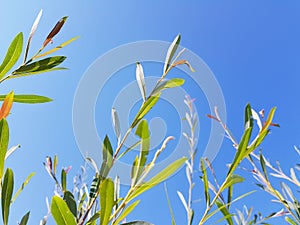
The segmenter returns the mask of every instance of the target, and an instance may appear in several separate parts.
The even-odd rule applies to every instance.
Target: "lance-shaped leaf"
[[[181,86],[184,84],[185,80],[181,78],[173,78],[163,82],[159,85],[153,90],[151,95],[157,95],[157,94],[162,92],[164,90],[169,88],[173,88]]]
[[[209,186],[208,181],[206,168],[204,162],[205,161],[201,158],[200,164],[201,168],[201,171],[203,175],[202,178],[204,186],[205,197],[206,201],[206,205],[209,206],[210,202]]]
[[[158,94],[153,96],[152,96],[147,99],[143,104],[139,111],[135,117],[132,123],[131,128],[135,127],[143,118],[152,108],[157,102],[159,100],[160,96],[160,94]]]
[[[102,154],[103,160],[100,171],[100,176],[105,178],[108,174],[113,162],[113,151],[110,140],[109,139],[107,135],[106,136],[103,143],[102,150]]]
[[[171,215],[172,225],[176,225],[175,217],[173,211],[171,203],[168,192],[166,183],[165,181],[164,186],[166,196],[169,209],[170,215]]]
[[[61,175],[61,183],[62,191],[65,192],[67,188],[66,187],[66,180],[67,174],[65,170],[63,169],[62,168]]]
[[[217,206],[224,216],[224,217],[226,220],[228,224],[229,225],[234,225],[232,218],[233,215],[231,214],[230,213],[227,208],[226,206],[219,201],[217,199],[216,204]]]
[[[187,213],[189,213],[189,209],[186,201],[183,195],[180,191],[177,191],[177,194],[183,205]]]
[[[60,31],[66,21],[68,17],[66,16],[62,18],[61,18],[54,27],[48,35],[46,39],[43,44],[42,48],[44,48],[47,44],[51,42],[53,37]]]
[[[5,119],[1,119],[3,120],[0,120],[0,178],[1,180],[3,175],[4,169],[4,164],[7,150],[9,141],[9,128],[6,120]]]
[[[134,180],[137,181],[141,175],[143,171],[147,158],[148,152],[149,154],[150,142],[150,132],[148,126],[148,124],[146,120],[142,120],[139,124],[136,130],[136,132],[135,134],[139,136],[141,139],[140,149],[140,153],[138,162],[136,170],[136,174],[134,174]]]
[[[66,58],[65,56],[56,56],[52,57],[49,57],[32,63],[23,65],[12,73],[13,75],[26,74],[30,74],[46,72],[62,63]]]
[[[131,221],[133,222],[123,223],[120,225],[155,225],[153,224],[148,222],[142,221]]]
[[[100,218],[100,213],[98,212],[96,212],[87,222],[85,225],[96,225],[97,220]]]
[[[9,150],[8,149],[5,156],[5,160],[14,152],[22,146],[18,145],[16,146],[11,147]]]
[[[133,193],[130,197],[129,200],[131,200],[138,196],[139,195],[155,186],[162,182],[168,178],[172,175],[184,164],[187,159],[186,156],[175,161],[169,165],[153,177],[148,181],[144,183],[137,187]]]
[[[121,138],[121,132],[119,119],[116,109],[112,108],[112,120],[115,133],[118,141],[118,145],[120,144]]]
[[[172,64],[172,67],[175,67],[179,65],[184,65],[188,66],[191,71],[194,72],[195,72],[195,71],[191,65],[187,60],[179,60],[175,62]]]
[[[178,46],[179,46],[181,37],[180,34],[178,34],[171,44],[167,52],[167,53],[164,66],[163,70],[165,74],[168,70],[170,66],[171,62],[172,59],[174,55],[177,50]]]
[[[144,74],[142,65],[138,62],[136,64],[136,79],[141,93],[143,98],[144,102],[146,101],[146,87],[144,78]]]
[[[64,191],[64,195],[63,198],[66,203],[67,203],[68,207],[72,213],[75,217],[76,219],[77,213],[77,207],[75,199],[73,195],[70,191]]]
[[[76,221],[74,216],[68,207],[67,203],[61,198],[57,196],[55,196],[52,198],[51,205],[51,213],[57,225],[77,225]]]
[[[41,103],[51,102],[53,100],[50,98],[46,97],[37,95],[25,94],[18,94],[13,96],[13,102],[22,103],[32,104]],[[7,95],[0,95],[0,101],[3,101]]]
[[[1,192],[2,213],[2,217],[4,225],[6,225],[8,224],[8,220],[11,202],[12,195],[13,191],[14,183],[14,177],[13,172],[12,170],[8,168],[5,173],[3,181],[3,184]]]
[[[31,179],[35,174],[35,172],[31,172],[33,173],[30,173],[22,184],[20,188],[18,190],[14,195],[11,201],[12,203],[16,200],[19,195],[27,185]]]
[[[232,186],[237,183],[242,183],[244,180],[244,178],[238,175],[234,174],[231,175],[231,176],[226,179],[226,183],[224,183],[223,187],[222,191],[223,190]]]
[[[7,52],[5,57],[1,65],[0,66],[0,79],[2,79],[5,75],[15,64],[19,58],[22,51],[23,41],[23,34],[21,33],[19,33],[14,39],[10,45]]]
[[[48,51],[43,53],[41,53],[33,57],[33,59],[35,59],[43,57],[51,54],[59,50],[68,45],[74,41],[79,38],[79,36],[75,36],[77,37],[74,37],[67,41],[63,43]]]
[[[42,10],[40,10],[40,11],[34,22],[29,35],[25,51],[24,60],[24,64],[26,61],[27,57],[31,41],[33,37],[33,36],[35,33],[41,17],[42,15]]]
[[[14,96],[14,92],[12,90],[5,98],[3,104],[2,102],[2,106],[0,110],[0,119],[6,118],[9,114],[13,103]]]
[[[139,200],[136,201],[126,207],[118,217],[113,223],[113,225],[117,225],[126,218],[126,216],[130,214],[139,203],[141,201]]]
[[[113,181],[109,178],[107,179],[105,179],[100,185],[100,205],[101,209],[100,225],[105,225],[109,224],[110,216],[111,215],[114,204],[114,185]]]
[[[29,219],[30,213],[31,212],[27,212],[22,218],[20,223],[18,224],[21,225],[27,225]]]

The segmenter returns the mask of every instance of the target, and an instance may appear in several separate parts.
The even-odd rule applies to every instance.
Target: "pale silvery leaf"
[[[262,124],[259,116],[257,112],[253,109],[251,109],[252,113],[252,116],[253,118],[256,122],[258,126],[260,131],[261,131],[262,127]]]
[[[34,22],[30,32],[26,47],[24,59],[24,63],[26,61],[28,53],[31,40],[36,30],[42,15],[43,10],[41,9],[39,13]]]
[[[117,112],[113,107],[112,109],[112,120],[115,133],[117,137],[118,143],[119,146],[121,139],[121,132],[119,118]]]
[[[9,149],[6,153],[5,158],[5,160],[15,151],[22,146],[18,145],[16,146],[14,146]]]
[[[166,59],[165,58],[164,70],[163,68],[164,73],[166,73],[170,66],[171,61],[179,45],[181,37],[179,33],[175,38],[171,45],[170,46],[167,52]]]
[[[177,191],[177,193],[187,213],[188,213],[189,209],[188,211],[188,207],[186,201],[184,197],[180,191]]]
[[[136,79],[141,93],[143,98],[144,102],[146,101],[146,87],[144,78],[144,74],[142,65],[138,62],[136,64]]]

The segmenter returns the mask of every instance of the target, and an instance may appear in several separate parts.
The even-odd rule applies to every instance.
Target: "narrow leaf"
[[[223,190],[231,186],[232,186],[237,183],[242,183],[244,180],[244,178],[238,175],[232,174],[228,179],[227,177],[226,182],[223,186]]]
[[[112,108],[112,120],[115,133],[118,141],[118,145],[120,144],[121,138],[121,131],[119,119],[116,109]]]
[[[167,52],[166,59],[165,58],[164,70],[163,68],[164,73],[166,73],[170,66],[171,61],[174,55],[177,50],[178,46],[179,46],[181,37],[180,34],[178,34],[173,41],[170,46]]]
[[[100,204],[101,210],[100,225],[106,225],[109,223],[110,219],[110,215],[111,215],[114,204],[114,184],[112,180],[110,179],[105,179],[100,185]]]
[[[217,200],[216,203],[217,206],[220,210],[226,219],[226,220],[228,223],[228,225],[232,225],[234,224],[232,218],[232,216],[229,212],[227,208],[228,207],[221,207],[224,206],[221,202]]]
[[[66,190],[66,177],[67,175],[65,170],[63,169],[62,168],[61,175],[61,181],[62,191],[65,192]]]
[[[27,225],[29,219],[30,213],[31,212],[27,212],[22,218],[20,223],[18,224],[21,225]]]
[[[148,190],[167,179],[168,178],[172,175],[184,164],[187,159],[186,156],[175,161],[169,165],[153,177],[148,181],[142,184],[136,188],[136,189],[130,197],[129,200],[131,200],[133,199],[144,192]]]
[[[200,160],[201,166],[201,171],[203,175],[202,178],[204,186],[205,197],[206,201],[206,205],[209,206],[210,204],[209,186],[208,181],[206,168],[205,166],[204,161],[201,157],[201,162]]]
[[[97,164],[96,163],[92,158],[88,157],[86,159],[92,166],[95,171],[95,172],[99,174],[99,170]]]
[[[172,67],[175,67],[179,65],[187,65],[192,72],[196,72],[195,71],[191,65],[187,60],[181,60],[174,62],[172,65]]]
[[[12,107],[14,97],[14,93],[12,90],[5,98],[2,104],[2,106],[0,110],[0,119],[6,118],[9,114]]]
[[[170,213],[172,222],[172,225],[176,225],[175,217],[173,211],[171,203],[168,192],[166,183],[164,183],[164,187],[167,200]]]
[[[14,195],[11,201],[12,203],[16,200],[19,195],[27,185],[31,179],[35,174],[35,172],[31,172],[33,173],[30,173],[22,184],[20,188],[18,190]]]
[[[140,200],[138,200],[132,203],[122,211],[122,212],[118,217],[113,223],[113,225],[117,225],[126,218],[126,216],[130,214],[138,204],[139,204]]]
[[[286,222],[287,222],[292,225],[298,225],[294,220],[287,216],[285,218]]]
[[[57,196],[55,196],[52,198],[51,205],[51,212],[54,219],[57,225],[77,225],[75,218],[72,213],[68,207],[67,203],[61,198]]]
[[[178,194],[179,198],[181,201],[188,215],[189,211],[189,210],[185,199],[183,195],[180,191],[177,191],[177,196]]]
[[[23,103],[32,104],[39,103],[43,103],[50,102],[53,100],[47,97],[36,95],[21,94],[19,95],[14,95],[13,100],[14,102]],[[7,95],[0,95],[0,101],[3,101]]]
[[[22,146],[19,145],[17,145],[12,147],[6,152],[5,159],[5,160],[14,152]]]
[[[14,39],[10,45],[7,52],[5,57],[1,65],[0,66],[0,79],[2,79],[5,75],[15,64],[19,58],[22,51],[23,41],[23,34],[21,33],[19,33]]]
[[[107,135],[106,136],[104,140],[102,148],[103,160],[100,171],[100,175],[105,178],[107,176],[112,165],[113,159],[113,150],[109,139]]]
[[[123,225],[155,225],[153,224],[148,222],[142,221],[131,221],[133,222],[123,223],[121,224]]]
[[[142,65],[138,62],[136,64],[136,79],[141,93],[143,98],[144,102],[146,101],[146,87],[144,78],[144,74]]]
[[[181,86],[184,84],[185,80],[180,78],[173,78],[163,82],[159,85],[153,90],[152,95],[155,95],[166,89],[171,88],[173,88]]]
[[[68,207],[76,219],[77,215],[77,207],[75,199],[73,195],[70,191],[64,191],[64,195],[63,198],[65,202],[66,202]]]
[[[34,35],[34,33],[35,33],[40,20],[42,15],[42,10],[40,10],[40,11],[34,22],[30,32],[26,47],[25,51],[24,60],[24,64],[26,61],[27,57],[31,41]]]
[[[43,44],[42,48],[44,48],[47,44],[51,42],[53,37],[59,32],[66,21],[68,17],[66,16],[62,18],[61,18],[54,27],[48,35],[46,39]]]
[[[2,217],[4,225],[6,225],[8,224],[8,220],[11,202],[12,195],[14,186],[14,177],[13,172],[12,170],[8,168],[6,171],[4,176],[2,189],[1,194]]]
[[[1,180],[4,172],[4,167],[6,154],[8,146],[9,138],[9,128],[6,120],[5,119],[1,119],[3,120],[0,120],[0,178]]]
[[[259,159],[264,175],[265,178],[268,182],[268,175],[266,169],[265,161],[263,156],[261,152],[260,155],[260,159]]]

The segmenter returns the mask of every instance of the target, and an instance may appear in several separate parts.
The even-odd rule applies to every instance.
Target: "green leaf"
[[[230,214],[226,206],[219,201],[217,199],[216,204],[217,206],[220,210],[226,219],[229,225],[234,225],[232,218],[232,214]],[[222,207],[223,206],[225,207]]]
[[[207,174],[206,168],[204,162],[204,161],[201,157],[201,162],[200,160],[201,166],[201,170],[203,175],[202,178],[203,181],[205,194],[206,204],[208,206],[210,205],[210,201],[209,188]]]
[[[266,130],[268,129],[272,122],[276,109],[276,107],[273,107],[270,112],[266,121],[260,132],[261,133],[262,133]]]
[[[264,175],[266,180],[268,181],[268,175],[266,169],[265,161],[263,156],[261,152],[260,154],[260,162]]]
[[[20,223],[18,224],[21,225],[27,225],[29,219],[30,213],[31,212],[27,212],[22,218]]]
[[[50,102],[53,100],[51,99],[43,96],[35,95],[19,94],[21,95],[14,95],[14,99],[13,100],[14,102],[23,103],[33,104],[38,103],[43,103]],[[0,101],[3,101],[5,99],[6,95],[0,95]]]
[[[142,221],[131,221],[133,222],[123,223],[121,224],[123,225],[155,225],[153,224],[148,222]]]
[[[292,225],[297,225],[297,224],[294,220],[287,216],[285,218],[286,222],[287,222]]]
[[[108,174],[113,162],[113,150],[109,139],[107,135],[106,135],[105,139],[104,139],[102,148],[103,160],[101,167],[100,172],[101,177],[106,178]]]
[[[8,224],[8,220],[11,202],[12,195],[14,186],[14,177],[13,172],[9,167],[6,171],[4,176],[1,196],[2,210],[2,217],[4,225],[6,225]]]
[[[101,212],[100,225],[106,225],[109,223],[110,219],[110,215],[111,215],[114,204],[114,185],[113,181],[109,178],[107,179],[105,179],[100,185],[100,202]]]
[[[23,34],[20,32],[14,39],[10,45],[7,52],[5,57],[1,65],[0,66],[0,79],[2,79],[5,75],[15,64],[19,58],[22,51],[23,41]]]
[[[76,219],[77,215],[77,207],[75,199],[73,195],[70,191],[64,191],[64,195],[63,198],[66,203],[67,203],[68,207],[72,213],[75,217]]]
[[[253,125],[252,110],[250,104],[247,104],[245,108],[245,129],[246,131],[249,127],[253,127]]]
[[[9,129],[8,124],[6,120],[7,119],[4,119],[0,120],[0,179],[2,179],[3,174],[4,170],[4,166],[6,154],[8,146],[9,138]]]
[[[152,96],[147,99],[143,104],[136,116],[132,123],[131,128],[135,127],[140,121],[152,108],[157,102],[159,100],[160,96],[160,94],[159,94]]]
[[[148,152],[149,154],[150,142],[150,132],[148,126],[148,124],[146,120],[142,120],[138,125],[138,126],[135,133],[137,135],[141,138],[140,153],[139,159],[136,170],[136,174],[134,176],[134,180],[137,181],[141,175],[143,171],[147,158]]]
[[[61,181],[62,191],[65,192],[66,190],[66,177],[67,175],[65,170],[63,169],[62,168],[61,175]]]
[[[90,200],[96,198],[98,193],[99,187],[101,180],[97,175],[93,180],[91,184],[89,195]]]
[[[61,198],[57,196],[53,196],[51,203],[51,212],[54,219],[57,225],[77,225],[75,218],[72,213],[68,207],[67,203]]]
[[[165,61],[164,68],[163,70],[165,74],[168,70],[170,66],[171,62],[172,59],[174,55],[177,50],[178,46],[179,46],[181,37],[180,34],[178,34],[173,41],[170,46],[167,52],[166,58]]]
[[[144,101],[145,103],[146,99],[146,87],[144,78],[144,74],[142,65],[138,62],[136,64],[136,78],[141,94]]]
[[[58,156],[56,155],[54,155],[53,164],[53,172],[55,176],[56,174],[58,162]]]
[[[144,192],[148,190],[167,179],[168,178],[172,175],[184,164],[187,159],[186,156],[175,161],[169,165],[161,171],[148,181],[138,186],[131,196],[129,197],[129,201],[133,199]]]
[[[238,175],[234,174],[231,175],[231,176],[227,178],[225,184],[224,182],[223,189],[221,190],[225,190],[225,189],[230,187],[237,183],[242,183],[244,180],[244,178]]]
[[[35,172],[31,172],[33,173],[30,173],[22,184],[20,188],[18,190],[13,197],[11,201],[12,203],[16,200],[19,195],[27,185],[31,179],[35,174]]]
[[[90,218],[86,224],[87,225],[92,225],[96,224],[96,222],[100,217],[100,213],[98,212],[96,213]]]
[[[55,56],[53,57],[49,57],[32,63],[23,65],[12,73],[13,75],[24,74],[31,74],[36,72],[40,72],[39,73],[47,71],[61,64],[66,58],[65,56]]]
[[[170,213],[172,222],[172,225],[176,225],[175,217],[173,212],[172,207],[169,196],[166,183],[164,183],[164,187],[167,200]]]
[[[41,53],[35,56],[34,59],[40,58],[46,56],[55,52],[61,49],[72,42],[79,38],[79,36],[75,36],[77,37],[74,37],[67,41],[52,49],[44,53]]]
[[[181,86],[184,84],[185,80],[181,78],[173,78],[163,82],[159,85],[152,91],[152,95],[155,95],[162,92],[164,90],[169,88],[173,88]]]
[[[117,225],[126,218],[126,216],[130,214],[138,204],[139,204],[140,200],[138,200],[134,202],[124,209],[120,215],[118,217],[113,223],[113,225]]]
[[[11,79],[12,79],[24,77],[38,74],[45,73],[49,72],[62,70],[66,70],[68,68],[62,67],[55,67],[55,68],[43,70],[41,71],[37,71],[33,72],[25,73],[20,74],[6,77],[8,79],[6,80]]]

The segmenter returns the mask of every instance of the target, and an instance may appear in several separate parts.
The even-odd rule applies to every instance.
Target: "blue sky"
[[[83,161],[74,137],[72,123],[72,108],[75,91],[82,76],[91,63],[106,52],[120,45],[135,41],[148,40],[172,41],[179,32],[183,38],[181,44],[200,56],[214,73],[222,89],[226,104],[227,116],[227,124],[238,138],[242,134],[243,124],[243,108],[249,101],[256,110],[263,108],[267,110],[277,105],[275,120],[282,127],[273,129],[263,146],[264,153],[273,162],[280,160],[282,167],[287,169],[299,161],[293,149],[294,144],[299,146],[300,123],[299,118],[300,113],[298,88],[300,83],[299,72],[300,33],[299,29],[300,13],[300,1],[213,1],[141,1],[109,1],[105,2],[93,1],[85,2],[41,1],[33,3],[14,1],[2,2],[0,17],[1,34],[0,38],[1,60],[7,47],[14,36],[21,31],[27,36],[34,20],[40,9],[45,10],[36,34],[33,40],[32,49],[37,49],[44,38],[58,19],[66,15],[70,16],[61,33],[54,40],[56,45],[78,34],[80,38],[62,51],[68,58],[64,65],[70,70],[10,81],[2,84],[1,94],[13,89],[17,93],[34,93],[51,97],[55,100],[49,104],[37,105],[14,105],[9,120],[11,134],[10,145],[21,144],[22,148],[8,160],[7,166],[14,168],[17,187],[30,172],[35,171],[36,175],[13,206],[11,224],[17,221],[29,209],[32,215],[29,224],[36,224],[46,212],[44,200],[46,196],[51,196],[53,189],[53,183],[42,166],[42,162],[47,155],[59,155],[60,166],[73,165],[71,176],[75,175]],[[171,224],[162,184],[141,197],[142,202],[128,219],[140,219],[147,220],[155,224]],[[200,153],[205,148],[211,121],[204,116],[210,112],[202,92],[187,81],[184,87],[191,96],[195,97],[201,128],[198,150]],[[185,212],[176,195],[177,189],[186,194],[187,188],[184,172],[182,171],[167,182],[178,224],[185,224]],[[246,202],[266,214],[281,208],[270,203],[267,195],[259,191],[236,206],[237,209]],[[224,175],[225,164],[230,162],[234,150],[226,139],[213,165],[221,179]],[[238,186],[237,193],[243,193],[255,187],[253,178],[244,172],[240,171],[247,178],[246,183]],[[195,198],[203,199],[201,182],[194,177],[198,186],[195,190]],[[97,128],[102,138],[107,131],[111,136],[111,128],[98,124]],[[132,75],[123,80],[134,81],[135,76],[133,66],[124,70]],[[201,201],[195,205],[197,219],[205,206]],[[96,106],[96,112],[101,112],[102,105],[100,98]],[[151,74],[151,69],[156,70],[155,66],[145,65],[145,69]],[[97,115],[96,122],[101,120],[101,116]],[[153,116],[159,115],[159,111],[153,112]],[[118,84],[111,93],[117,92]]]

